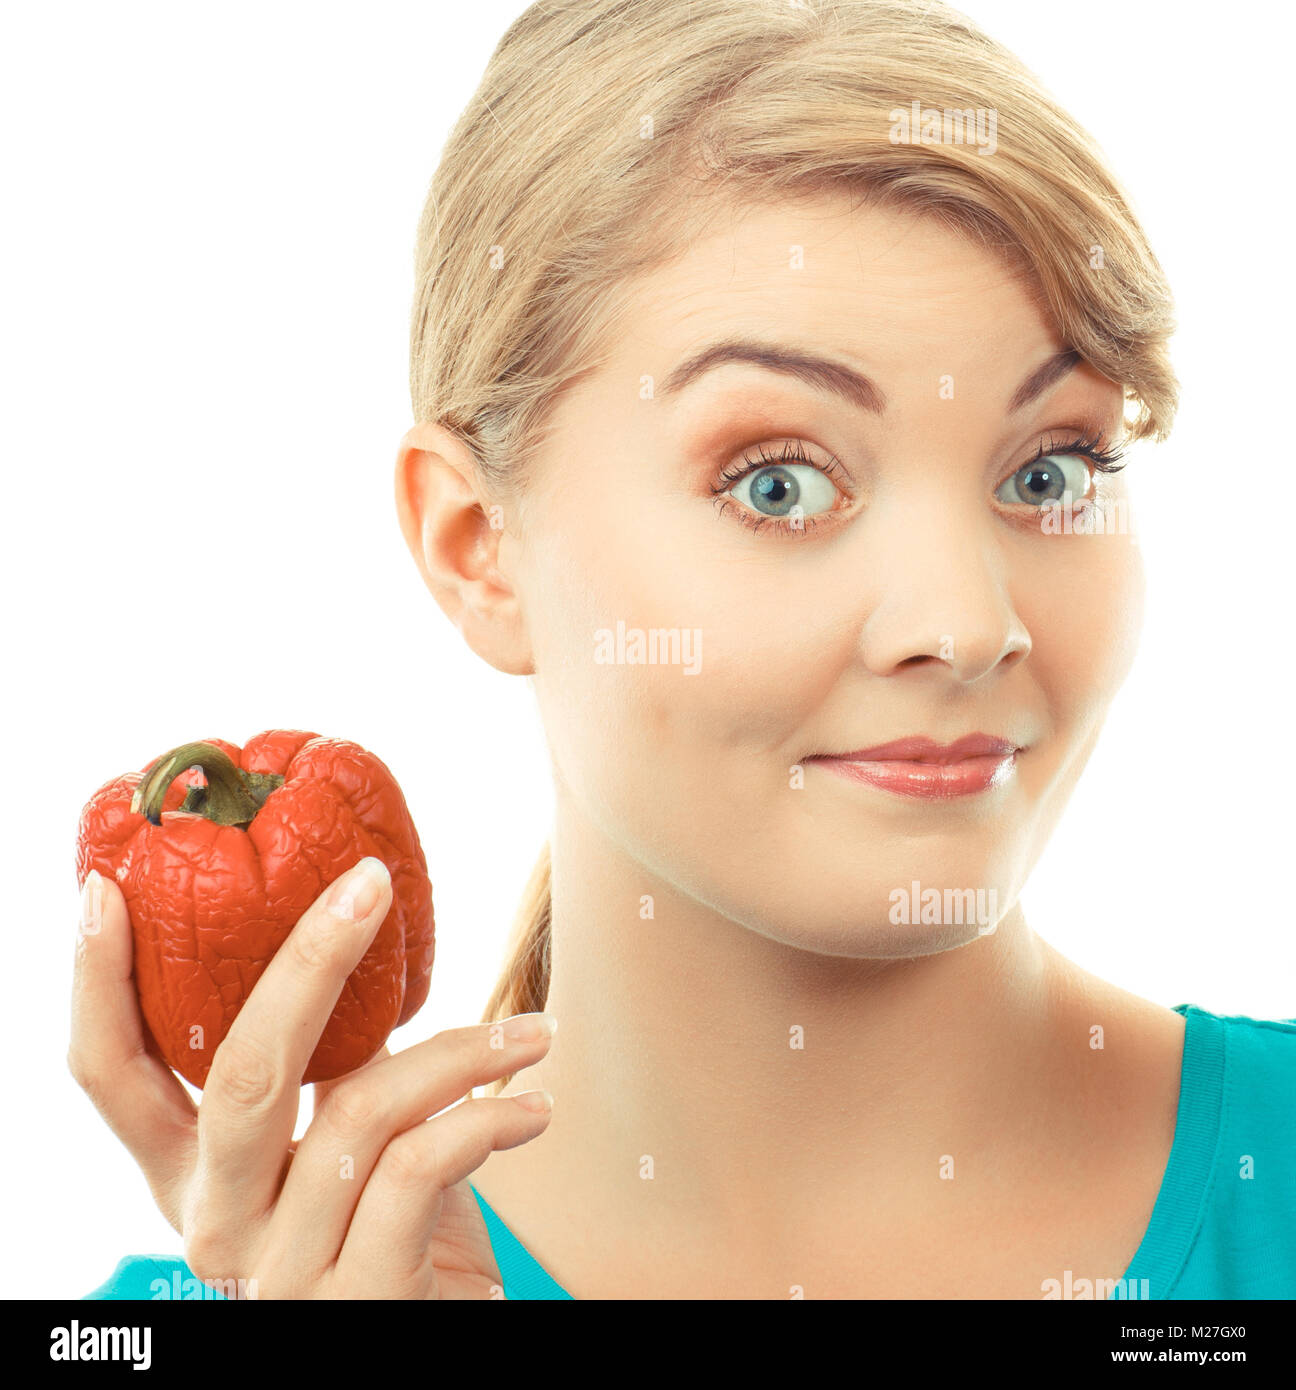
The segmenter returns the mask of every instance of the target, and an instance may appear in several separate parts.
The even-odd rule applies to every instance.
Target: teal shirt
[[[1088,1292],[1082,1284],[1060,1290],[1060,1297],[1107,1296],[1137,1299],[1296,1299],[1296,1019],[1277,1021],[1214,1014],[1192,1005],[1178,1005],[1185,1022],[1180,1092],[1173,1146],[1147,1229],[1120,1286]],[[106,1282],[85,1297],[94,1300],[197,1296],[200,1287],[181,1258],[171,1256],[124,1256]],[[565,1299],[571,1297],[547,1274],[473,1187],[499,1265],[506,1299]]]

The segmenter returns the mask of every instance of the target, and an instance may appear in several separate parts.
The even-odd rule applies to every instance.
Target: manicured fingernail
[[[552,1037],[556,1031],[557,1021],[552,1015],[542,1012],[533,1012],[513,1016],[503,1021],[501,1026],[504,1036],[511,1041],[520,1042],[529,1042],[538,1041],[546,1037]]]
[[[553,1100],[551,1093],[544,1089],[539,1089],[520,1093],[512,1097],[520,1106],[535,1113],[544,1113],[552,1110]]]
[[[96,934],[100,931],[102,907],[102,880],[98,871],[92,868],[87,875],[83,887],[81,902],[81,914],[79,924],[79,935],[83,936]]]
[[[390,876],[384,861],[372,856],[366,856],[335,884],[327,903],[328,909],[334,916],[349,920],[360,920],[368,916],[376,906],[383,888],[390,883]]]

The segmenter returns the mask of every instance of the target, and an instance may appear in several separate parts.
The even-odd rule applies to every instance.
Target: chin
[[[973,923],[896,925],[885,919],[806,920],[803,916],[793,928],[770,923],[745,923],[749,928],[780,944],[819,955],[864,960],[910,959],[942,953],[983,940],[990,934]]]
[[[796,881],[765,879],[762,885],[747,883],[741,904],[733,904],[726,915],[744,927],[781,944],[823,955],[861,959],[905,959],[937,954],[993,937],[1018,897],[1018,876],[1011,865],[1000,863],[990,873],[983,858],[966,875],[950,873],[955,882],[980,882],[980,888],[930,887],[931,875],[897,874],[880,884],[875,877],[834,877],[828,865],[822,874],[799,875]]]

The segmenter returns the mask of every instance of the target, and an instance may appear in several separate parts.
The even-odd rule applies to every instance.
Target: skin
[[[685,258],[640,280],[607,362],[558,398],[550,435],[523,496],[490,525],[491,496],[459,441],[431,422],[410,430],[397,457],[396,496],[401,528],[426,584],[475,652],[502,671],[531,676],[551,753],[555,785],[553,974],[546,1008],[561,1024],[545,1058],[515,1075],[507,1094],[545,1086],[556,1100],[542,1136],[489,1156],[472,1181],[542,1264],[576,1297],[990,1297],[1039,1298],[1045,1278],[1122,1276],[1145,1230],[1174,1137],[1183,1018],[1087,975],[1029,928],[1018,898],[1084,767],[1136,650],[1144,582],[1134,535],[1045,535],[1036,511],[993,495],[1046,441],[1100,428],[1106,443],[1120,442],[1122,388],[1082,363],[1016,414],[1007,404],[1036,367],[1066,346],[1024,274],[924,218],[825,199],[735,210],[694,241]],[[943,743],[977,730],[1023,745],[1009,781],[979,796],[931,803],[848,782],[803,759],[924,733]],[[717,510],[720,471],[792,438],[846,470],[828,522],[786,535],[741,525],[738,499]],[[866,374],[888,399],[882,415],[754,365],[723,365],[676,396],[662,390],[674,367],[703,345],[735,332],[832,356]],[[994,889],[997,927],[892,924],[889,894],[916,879],[924,886]],[[593,634],[622,620],[630,628],[702,629],[702,666],[597,663]],[[1122,477],[1097,475],[1099,497],[1127,501]]]

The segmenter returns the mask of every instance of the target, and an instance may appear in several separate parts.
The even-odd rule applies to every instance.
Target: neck
[[[828,1193],[886,1191],[891,1205],[929,1202],[937,1166],[946,1154],[970,1173],[1009,1153],[1058,1119],[1061,1096],[1085,1068],[1085,1036],[1063,1021],[1058,992],[1069,965],[1032,933],[1015,905],[992,933],[960,948],[921,958],[882,961],[823,956],[771,941],[683,894],[612,844],[562,797],[551,843],[553,926],[551,982],[546,1008],[560,1023],[545,1061],[516,1075],[506,1094],[545,1085],[556,1098],[550,1127],[536,1146],[536,1160],[601,1205],[651,1175],[656,1214],[739,1226],[754,1209],[787,1213],[789,1228]]]

